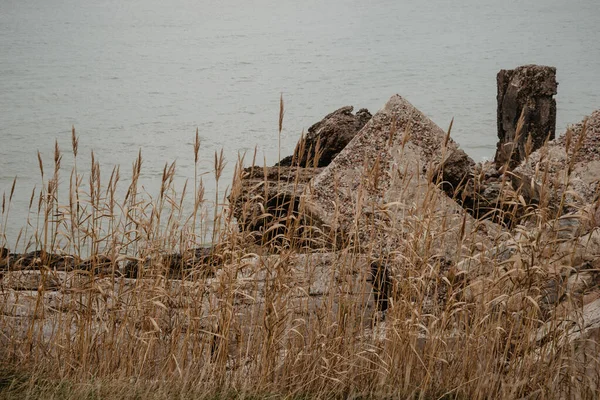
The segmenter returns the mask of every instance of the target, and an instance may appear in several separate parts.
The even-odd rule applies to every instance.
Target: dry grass
[[[46,175],[39,155],[40,171],[46,186],[30,198],[33,232],[24,230],[20,236],[21,251],[42,250],[36,267],[40,274],[39,285],[25,303],[25,293],[3,288],[0,297],[0,340],[1,346],[0,397],[11,399],[44,398],[63,399],[86,398],[158,399],[177,398],[414,398],[425,399],[550,398],[593,395],[600,373],[597,356],[582,360],[577,346],[564,339],[570,330],[563,325],[581,306],[563,283],[565,274],[551,257],[560,245],[572,246],[571,258],[577,257],[576,245],[559,237],[554,209],[520,204],[517,196],[505,199],[523,208],[515,229],[505,233],[511,257],[491,251],[485,260],[463,260],[493,267],[495,272],[478,281],[436,257],[433,238],[427,236],[428,210],[436,205],[424,202],[414,215],[406,216],[406,224],[416,227],[406,239],[406,251],[376,260],[381,266],[402,260],[403,276],[374,278],[390,302],[384,320],[374,311],[368,267],[356,272],[363,261],[375,258],[376,243],[362,243],[338,250],[323,269],[329,290],[299,296],[298,272],[317,268],[310,257],[299,263],[298,243],[306,243],[316,228],[304,226],[287,203],[278,205],[287,209],[263,235],[265,239],[258,248],[248,232],[239,231],[218,189],[210,219],[199,171],[195,171],[192,211],[182,208],[188,187],[179,192],[173,187],[175,164],[165,165],[160,193],[154,199],[140,193],[138,182],[142,165],[141,154],[133,165],[133,176],[122,199],[117,194],[122,184],[117,167],[105,182],[93,157],[90,171],[82,173],[76,161],[69,177],[69,204],[58,204],[62,153],[56,146],[52,175]],[[212,253],[220,260],[215,272],[206,273],[207,265],[182,256],[180,279],[170,279],[171,257],[200,247],[211,225]],[[63,274],[47,267],[49,254],[71,254],[75,264],[88,259],[87,269]],[[224,164],[222,153],[215,154],[214,176],[218,187]],[[135,280],[120,274],[131,261],[137,265]],[[2,203],[2,220],[6,221],[14,188]],[[554,281],[560,300],[549,300],[548,288]],[[73,129],[72,154],[77,159],[78,139]],[[544,326],[552,333],[541,339],[536,333]],[[194,156],[197,165],[200,144],[196,133]],[[314,251],[323,252],[332,245],[325,242]],[[371,181],[376,183],[382,171],[372,172]],[[339,240],[320,231],[320,239]],[[19,300],[29,309],[17,312]],[[284,117],[282,100],[279,132]],[[512,209],[502,204],[498,212]]]

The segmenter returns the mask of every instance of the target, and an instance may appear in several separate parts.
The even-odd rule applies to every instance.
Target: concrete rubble
[[[0,305],[5,323],[5,337],[24,337],[30,324],[39,325],[44,335],[54,335],[59,323],[65,333],[76,329],[75,321],[64,322],[61,312],[86,305],[82,298],[100,290],[106,303],[93,303],[98,324],[105,323],[102,313],[128,314],[127,299],[134,293],[168,287],[175,312],[187,301],[202,301],[204,314],[197,316],[207,344],[218,337],[220,308],[225,303],[232,307],[238,329],[252,329],[256,312],[265,313],[266,299],[276,295],[282,304],[314,315],[289,314],[283,317],[284,327],[301,317],[308,328],[322,317],[317,316],[324,302],[332,302],[334,311],[343,307],[368,333],[385,340],[387,329],[383,316],[398,303],[410,303],[410,294],[395,292],[400,283],[413,278],[409,271],[419,268],[426,272],[418,278],[426,297],[420,311],[435,317],[450,296],[467,304],[483,304],[491,316],[509,314],[515,321],[534,320],[539,325],[528,349],[515,342],[515,357],[546,359],[560,356],[547,346],[548,337],[561,336],[565,343],[583,343],[575,357],[584,357],[589,348],[597,349],[600,330],[600,109],[555,139],[556,102],[556,70],[551,67],[525,66],[498,73],[498,144],[494,163],[475,163],[448,134],[404,98],[395,94],[375,116],[363,109],[352,115],[353,107],[342,107],[312,126],[291,155],[272,167],[252,166],[239,170],[230,195],[231,210],[240,228],[262,251],[233,261],[215,256],[221,253],[217,247],[163,256],[163,269],[151,276],[146,273],[157,262],[110,258],[90,260],[39,252],[16,254],[0,248]],[[234,285],[235,299],[220,299],[224,285]],[[202,267],[202,280],[187,280],[189,271]],[[139,330],[160,328],[169,321],[157,319],[154,327],[135,327]],[[236,352],[234,336],[227,352]],[[419,266],[407,264],[408,260],[422,260]],[[276,265],[284,274],[272,275]],[[578,321],[567,325],[555,321]],[[420,346],[429,339],[423,335]]]

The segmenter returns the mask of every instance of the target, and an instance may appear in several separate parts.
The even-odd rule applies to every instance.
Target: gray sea
[[[290,154],[301,132],[328,113],[346,104],[376,112],[395,93],[401,94],[445,129],[454,116],[453,136],[475,160],[493,156],[496,139],[496,73],[501,69],[532,63],[556,66],[559,84],[558,105],[558,133],[600,107],[600,3],[596,0],[389,0],[356,1],[224,0],[219,2],[195,0],[0,0],[0,193],[9,191],[15,175],[17,184],[8,220],[0,217],[0,230],[11,247],[25,222],[31,189],[42,185],[36,154],[40,151],[46,170],[51,170],[55,139],[63,152],[61,183],[66,185],[73,158],[70,152],[70,127],[74,126],[80,138],[78,169],[85,172],[92,150],[101,164],[105,181],[114,165],[120,164],[122,177],[126,180],[140,148],[143,156],[142,182],[148,194],[157,195],[165,162],[177,161],[177,186],[194,177],[193,141],[197,127],[201,136],[200,169],[211,172],[215,152],[223,148],[227,163],[220,188],[224,188],[231,178],[237,154],[258,149],[258,158],[272,165],[279,155],[277,130],[280,94],[285,100],[285,117],[281,143],[281,156]],[[204,176],[208,199],[214,198],[214,177],[210,173]]]

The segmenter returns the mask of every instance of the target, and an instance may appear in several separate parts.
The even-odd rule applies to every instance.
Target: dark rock
[[[131,260],[126,263],[123,270],[123,275],[127,278],[134,279],[138,278],[144,269],[144,268],[148,264],[144,261],[137,261]]]
[[[141,261],[130,261],[125,265],[123,273],[126,278],[137,278],[145,276],[158,274],[166,276],[171,279],[182,279],[196,273],[203,278],[207,278],[213,276],[217,267],[223,264],[222,251],[219,250],[218,246],[200,247],[186,251],[182,253],[176,253],[168,254],[157,259],[147,258]]]
[[[503,176],[496,169],[492,162],[476,163],[460,148],[450,152],[436,171],[434,177],[442,190],[459,204],[476,219],[487,219],[504,225],[511,226],[516,222],[514,202],[508,202],[507,196],[513,192],[510,179]]]
[[[3,247],[0,247],[0,270],[3,270],[7,268],[9,259],[10,252],[7,248]]]
[[[198,273],[201,277],[205,278],[213,276],[217,267],[223,265],[223,251],[217,246],[211,246],[209,247],[199,247],[183,253],[176,253],[169,256],[166,259],[171,278],[182,278],[192,273]]]
[[[548,140],[554,139],[555,135],[556,113],[556,102],[553,96],[557,94],[556,68],[552,67],[532,65],[525,65],[512,70],[501,70],[497,76],[497,114],[498,136],[499,140],[495,157],[496,167],[501,168],[507,165],[510,170],[514,168],[532,152],[540,148]],[[522,118],[522,127],[518,127],[520,118]]]
[[[370,277],[366,280],[372,284],[375,303],[378,311],[385,312],[389,306],[389,302],[392,290],[392,280],[390,274],[390,270],[384,262],[375,261],[371,263]]]
[[[472,174],[459,194],[456,198],[457,202],[474,217],[479,220],[486,219],[504,226],[510,229],[519,222],[520,217],[526,212],[526,207],[518,202],[518,193],[513,189],[511,175],[502,174],[495,168],[495,164],[491,162],[484,162],[476,165],[472,170]]]
[[[23,254],[19,254],[13,253],[9,254],[5,268],[9,270],[26,270],[37,269],[45,267],[52,270],[63,271],[72,271],[77,264],[77,260],[75,257],[68,255],[60,255],[51,253],[41,250],[34,251]]]
[[[76,270],[85,271],[91,272],[94,275],[112,275],[113,273],[118,276],[121,275],[117,263],[112,260],[109,256],[102,254],[98,254],[81,263],[76,266]]]
[[[326,167],[337,155],[354,137],[371,118],[372,116],[367,109],[361,109],[354,115],[352,114],[353,106],[347,106],[341,108],[326,116],[320,121],[314,124],[309,128],[306,136],[299,141],[293,155],[283,159],[275,166]]]
[[[475,162],[461,149],[454,149],[456,150],[450,151],[436,171],[435,175],[435,179],[441,180],[441,188],[452,198],[461,198],[461,194],[466,186],[473,173],[473,169],[475,166]]]
[[[323,169],[317,168],[287,167],[248,167],[242,171],[241,177],[236,180],[229,199],[233,214],[236,219],[241,230],[253,234],[255,243],[266,244],[279,235],[285,235],[294,225],[299,215],[298,210],[300,203],[300,197],[309,181]]]

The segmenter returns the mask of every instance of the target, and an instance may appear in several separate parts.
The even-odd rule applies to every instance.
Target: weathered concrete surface
[[[569,311],[587,303],[591,293],[600,292],[600,229],[597,223],[593,222],[595,212],[591,206],[580,212],[547,222],[541,222],[536,226],[520,226],[515,231],[505,233],[499,245],[461,261],[453,269],[453,275],[459,277],[464,288],[463,295],[466,302],[484,304],[489,307],[490,313],[506,311],[522,318],[533,318],[537,321],[561,320],[567,317]]]
[[[557,94],[556,68],[552,67],[533,65],[525,65],[512,70],[501,70],[497,76],[497,101],[498,105],[497,112],[498,136],[499,140],[495,157],[495,163],[499,169],[507,163],[510,170],[516,167],[530,153],[541,147],[547,139],[551,140],[555,137],[556,114],[556,102],[553,96]],[[522,128],[518,127],[520,118],[522,118]]]
[[[554,381],[556,388],[548,388],[554,392],[556,398],[567,399],[587,399],[596,398],[600,389],[600,382],[598,374],[600,367],[600,361],[598,357],[600,350],[600,292],[596,285],[596,290],[584,297],[581,304],[568,307],[566,315],[556,320],[549,321],[538,330],[532,340],[538,345],[532,353],[523,357],[525,363],[559,363],[565,360],[569,360],[569,379],[587,383],[583,387],[587,391],[582,391],[580,386],[575,385],[573,389],[566,391],[561,387],[559,380]]]
[[[514,232],[506,232],[499,239],[499,244],[475,256],[467,258],[457,264],[456,269],[475,277],[487,274],[492,274],[499,269],[504,271],[507,263],[513,263],[519,260],[534,257],[539,266],[544,266],[549,268],[547,272],[558,273],[565,271],[569,273],[583,265],[600,259],[600,210],[594,205],[590,205],[577,212],[533,226],[519,226]]]
[[[21,290],[25,291],[38,290],[55,290],[63,285],[65,272],[36,271],[26,270],[24,271],[10,271],[4,272],[0,278],[0,284],[2,288],[10,288],[14,290]]]
[[[240,331],[261,334],[260,330],[273,328],[285,331],[308,332],[317,324],[330,324],[342,315],[343,321],[362,327],[370,327],[375,307],[368,278],[369,264],[367,257],[342,252],[296,255],[254,256],[241,259],[218,270],[213,277],[193,280],[173,280],[157,274],[145,279],[129,279],[121,277],[92,277],[72,272],[60,272],[49,275],[39,271],[7,271],[0,281],[0,345],[9,337],[13,347],[32,339],[27,335],[32,329],[40,333],[34,337],[52,353],[52,346],[78,340],[77,330],[81,314],[90,316],[87,328],[94,333],[94,344],[102,348],[102,343],[116,335],[129,335],[133,338],[148,335],[168,342],[173,329],[186,332],[191,323],[193,334],[198,343],[214,343],[216,335],[227,335],[229,340],[227,352],[235,354]],[[52,285],[41,285],[43,281],[49,282],[48,277],[52,277]],[[229,325],[227,329],[221,325],[225,319]],[[163,265],[148,266],[161,270]]]
[[[401,246],[412,234],[422,238],[423,229],[428,232],[426,236],[435,238],[435,243],[421,243],[448,260],[455,260],[463,251],[469,253],[489,244],[499,228],[483,222],[477,222],[433,183],[438,181],[438,167],[453,159],[453,155],[460,150],[455,142],[427,117],[399,95],[395,95],[386,104],[323,172],[315,177],[306,189],[301,211],[337,235],[332,235],[336,247],[373,245],[380,248],[372,250],[378,253],[394,250],[401,252]],[[464,156],[458,156],[458,160],[464,160]]]
[[[553,210],[557,215],[576,211],[597,200],[600,177],[600,110],[596,110],[590,117],[568,129],[566,133],[532,154],[518,167],[514,171],[512,178],[514,187],[522,189],[523,196],[528,203],[544,203],[540,206],[546,206]]]
[[[276,166],[323,167],[327,166],[337,155],[354,137],[371,118],[372,116],[367,109],[361,109],[354,115],[352,106],[345,106],[327,115],[320,121],[312,125],[308,130],[307,135],[298,142],[293,155],[282,159]]]

